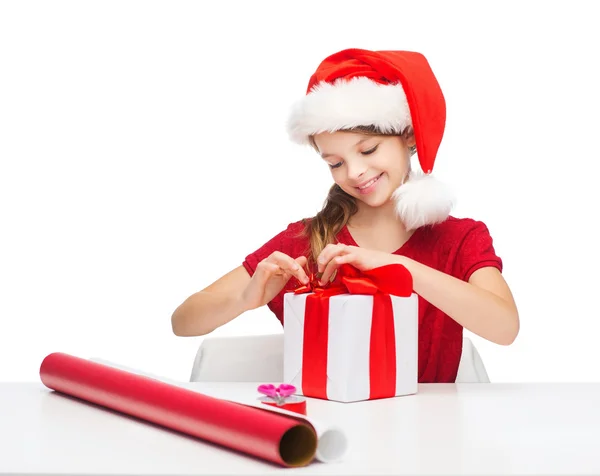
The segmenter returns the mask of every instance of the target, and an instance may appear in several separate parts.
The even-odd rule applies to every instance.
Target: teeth
[[[364,189],[368,187],[377,181],[379,177],[376,177],[364,185],[358,188],[360,189]]]

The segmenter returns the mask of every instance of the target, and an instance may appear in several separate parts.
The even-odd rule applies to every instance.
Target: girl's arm
[[[240,266],[231,271],[204,289],[188,297],[173,313],[171,318],[173,333],[179,336],[202,336],[231,321],[246,311],[258,308],[269,303],[282,290],[293,275],[302,283],[306,283],[308,279],[303,269],[306,263],[306,258],[302,256],[295,259],[278,251],[275,251],[257,264],[255,272],[250,276],[244,266]]]
[[[466,329],[490,341],[503,345],[509,345],[516,339],[520,327],[518,311],[511,292],[500,271],[493,267],[487,267],[481,268],[473,273],[467,282],[461,280],[417,262],[404,256],[392,255],[394,262],[404,265],[413,276],[413,285],[414,291],[430,303],[452,318]]]
[[[321,279],[324,282],[328,281],[337,267],[345,263],[351,264],[361,270],[367,270],[394,263],[404,265],[412,275],[414,292],[449,316],[466,329],[492,342],[503,345],[509,345],[514,341],[519,331],[519,318],[517,308],[510,290],[499,270],[490,266],[483,267],[472,273],[467,282],[403,256],[341,244],[329,244],[322,252],[318,260],[319,267],[318,271],[323,273]]]
[[[245,311],[241,296],[242,290],[247,286],[251,279],[244,267],[240,266],[228,273],[207,288],[192,295],[176,308],[171,317],[171,322],[173,333],[178,336],[203,336],[210,333],[219,327],[233,320]]]

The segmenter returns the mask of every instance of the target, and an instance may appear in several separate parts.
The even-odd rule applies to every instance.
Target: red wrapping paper
[[[150,378],[63,353],[52,353],[43,360],[40,369],[40,377],[44,385],[53,390],[177,431],[287,467],[305,466],[313,460],[317,445],[317,436],[314,428],[291,417],[216,398]]]

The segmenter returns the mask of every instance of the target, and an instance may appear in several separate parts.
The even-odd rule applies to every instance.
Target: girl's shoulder
[[[451,216],[443,222],[422,229],[411,249],[417,259],[423,262],[428,261],[430,265],[439,269],[443,269],[447,272],[466,281],[475,270],[485,266],[492,266],[498,268],[501,272],[503,266],[502,259],[497,255],[492,237],[486,225],[483,221],[470,218],[457,218]]]
[[[275,234],[267,239],[262,245],[247,256],[245,262],[248,263],[249,268],[254,268],[258,262],[267,257],[273,252],[278,251],[293,257],[296,257],[303,254],[307,248],[309,243],[309,238],[306,232],[305,220],[299,220],[290,223]]]
[[[466,239],[475,235],[482,235],[489,236],[489,231],[487,226],[483,221],[470,218],[459,218],[450,216],[441,223],[424,227],[421,230],[420,236],[422,239],[441,244],[442,243],[459,244]]]

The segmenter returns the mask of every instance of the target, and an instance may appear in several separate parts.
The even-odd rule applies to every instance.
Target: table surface
[[[330,464],[316,462],[302,468],[283,468],[56,393],[39,383],[0,383],[0,473],[21,474],[92,474],[96,475],[221,474],[269,474],[282,471],[309,474],[600,474],[600,383],[494,384],[421,384],[417,395],[347,404],[308,399],[307,412],[312,418],[342,427],[349,439],[349,450],[343,461]],[[255,395],[256,383],[183,383],[188,388],[222,398],[251,398]]]

